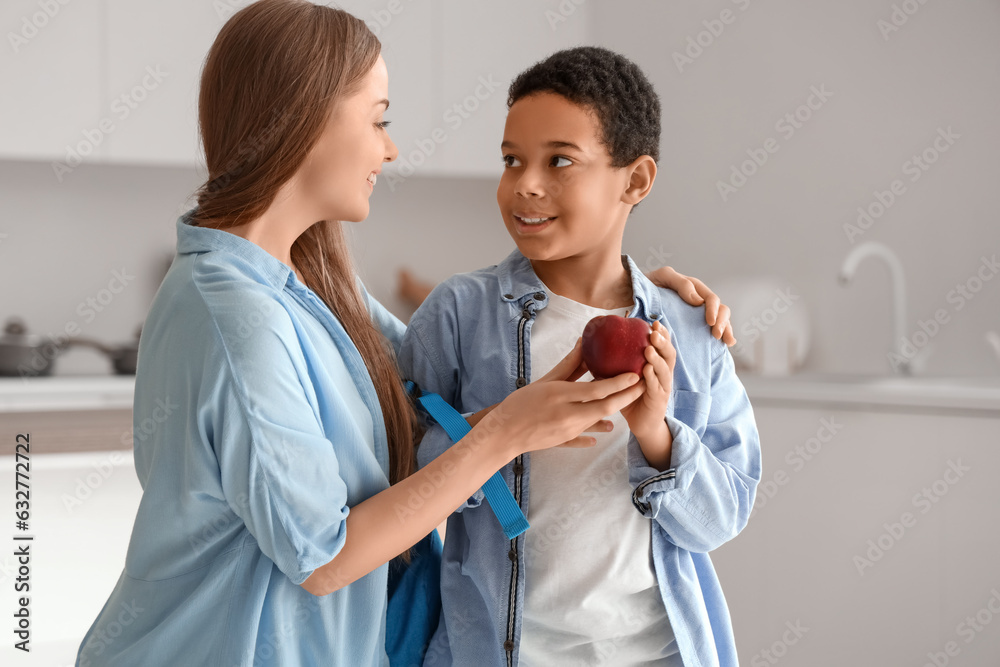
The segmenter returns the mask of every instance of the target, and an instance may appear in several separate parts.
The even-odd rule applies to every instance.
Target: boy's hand
[[[643,368],[643,382],[646,390],[636,401],[620,411],[645,452],[647,444],[664,437],[665,417],[672,388],[673,373],[676,359],[676,351],[669,338],[669,331],[658,321],[652,324],[653,331],[650,335],[650,345],[645,348],[645,357],[647,362]],[[669,439],[669,430],[666,434]]]
[[[660,287],[673,290],[690,305],[697,306],[704,304],[706,322],[711,328],[711,332],[714,337],[721,340],[729,346],[733,346],[736,342],[730,321],[730,308],[722,303],[719,297],[701,281],[696,278],[681,274],[669,266],[664,266],[649,273],[648,276],[653,283]]]

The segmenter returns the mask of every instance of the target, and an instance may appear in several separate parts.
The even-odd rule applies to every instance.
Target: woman
[[[222,29],[208,55],[201,82],[199,116],[210,180],[198,192],[198,207],[177,221],[178,253],[153,302],[142,332],[135,395],[136,461],[143,492],[122,576],[80,647],[78,665],[385,665],[386,563],[425,537],[495,472],[518,454],[547,447],[591,445],[584,431],[603,428],[602,418],[638,398],[642,387],[633,373],[594,383],[578,383],[579,350],[574,351],[546,377],[514,393],[455,447],[413,475],[413,409],[393,365],[403,325],[366,293],[353,272],[337,220],[363,221],[377,173],[398,154],[384,127],[389,85],[378,42],[361,21],[335,9],[287,0],[263,0],[236,13]]]

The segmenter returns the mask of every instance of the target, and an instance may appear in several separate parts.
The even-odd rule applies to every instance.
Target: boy
[[[629,315],[654,323],[643,372],[646,393],[626,409],[595,426],[597,447],[554,449],[516,458],[501,471],[532,526],[523,535],[508,541],[479,491],[448,519],[441,577],[443,617],[423,664],[493,666],[558,664],[737,665],[737,658],[727,606],[707,552],[736,536],[746,524],[760,476],[760,448],[752,411],[727,349],[704,328],[701,309],[685,305],[673,292],[655,287],[621,251],[623,229],[631,209],[649,193],[656,175],[661,111],[655,91],[637,66],[618,54],[600,48],[582,47],[559,52],[523,72],[511,83],[502,151],[505,167],[496,195],[501,214],[517,249],[499,265],[453,277],[437,287],[411,320],[400,353],[401,371],[425,390],[436,392],[474,423],[512,391],[545,374],[572,348],[588,320],[599,314]],[[439,426],[430,426],[418,450],[419,465],[424,466],[452,444]]]

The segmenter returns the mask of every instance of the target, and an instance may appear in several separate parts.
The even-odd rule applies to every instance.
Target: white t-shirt
[[[610,417],[615,429],[608,433],[589,433],[598,440],[593,448],[556,448],[530,453],[528,518],[531,526],[525,535],[525,595],[518,663],[527,667],[554,665],[634,665],[681,666],[681,662],[659,590],[651,555],[651,521],[638,513],[632,504],[626,457],[628,425],[619,412]],[[628,315],[629,307],[603,311],[547,291],[549,302],[537,315],[530,333],[531,380],[543,376],[570,351],[589,320],[599,315]],[[578,381],[590,381],[593,377],[588,373]]]

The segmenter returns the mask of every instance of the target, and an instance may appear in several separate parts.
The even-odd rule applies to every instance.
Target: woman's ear
[[[647,155],[642,155],[635,160],[626,168],[629,173],[629,183],[623,194],[622,201],[633,206],[637,204],[649,194],[655,179],[657,167],[653,158]]]

